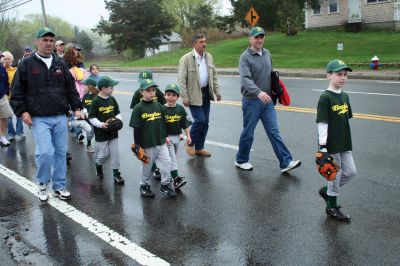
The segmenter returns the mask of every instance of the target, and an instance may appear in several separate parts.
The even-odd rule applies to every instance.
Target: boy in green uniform
[[[102,166],[108,158],[110,162],[113,171],[114,182],[118,184],[124,184],[124,180],[121,176],[119,169],[118,138],[118,131],[114,132],[106,132],[107,125],[105,121],[110,118],[117,118],[122,120],[119,107],[117,101],[111,95],[113,91],[113,87],[119,83],[106,76],[99,79],[97,84],[99,91],[99,95],[92,100],[89,112],[89,121],[94,126],[96,146],[98,153],[96,161],[96,172],[99,179],[104,177]]]
[[[154,197],[154,195],[149,184],[152,173],[152,163],[157,162],[160,168],[161,176],[161,186],[160,191],[172,197],[176,196],[175,191],[170,181],[170,173],[171,161],[166,144],[169,141],[165,130],[164,111],[161,104],[153,101],[153,99],[157,85],[151,79],[143,79],[140,83],[140,89],[143,97],[142,101],[134,107],[130,121],[130,126],[134,128],[134,142],[139,150],[141,146],[150,158],[151,162],[147,164],[143,163],[141,170],[141,174],[140,191],[143,196],[148,197]]]
[[[130,108],[132,109],[141,101],[143,97],[140,88],[135,91],[135,92],[132,98],[131,105],[130,103]],[[157,87],[156,88],[155,95],[153,98],[154,103],[155,102],[159,102],[163,106],[166,102],[163,92]],[[151,70],[145,70],[141,72],[140,71],[138,79],[140,85],[141,80],[146,79],[154,80],[153,79],[153,74]],[[155,162],[152,166],[152,175],[156,180],[160,180],[161,176],[160,170],[159,169],[156,164]]]
[[[327,186],[321,188],[319,191],[320,196],[325,200],[327,205],[326,210],[327,215],[337,220],[348,222],[350,221],[350,216],[341,212],[340,208],[337,204],[337,198],[340,193],[340,188],[350,180],[356,173],[356,169],[352,154],[352,145],[349,120],[353,116],[348,94],[341,90],[344,86],[347,80],[347,72],[352,70],[341,60],[336,59],[331,61],[327,65],[327,77],[329,81],[329,86],[327,90],[322,93],[318,102],[317,115],[319,150],[330,154],[340,167],[338,172],[334,181],[329,181]]]
[[[98,92],[96,88],[97,84],[97,81],[93,78],[88,78],[83,82],[85,86],[86,92],[82,99],[82,103],[83,109],[82,111],[85,116],[86,120],[88,119],[88,115],[90,108],[91,103],[94,98],[98,95]],[[93,138],[94,130],[92,125],[90,124],[91,129],[89,137],[87,133],[87,150],[89,153],[93,153],[94,149],[92,148],[91,141]]]
[[[186,143],[189,145],[191,144],[190,130],[189,129],[190,123],[187,119],[187,114],[183,106],[176,103],[179,97],[180,91],[179,86],[174,83],[167,85],[165,92],[165,98],[167,102],[163,107],[165,114],[166,128],[169,140],[169,144],[167,146],[171,160],[171,175],[173,179],[175,188],[179,188],[186,184],[186,180],[178,174],[178,168],[176,155],[179,145],[180,139],[180,135],[183,129],[187,137]]]

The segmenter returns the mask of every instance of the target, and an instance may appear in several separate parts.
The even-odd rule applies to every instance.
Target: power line
[[[19,0],[19,3],[18,1],[17,3],[18,0],[17,0],[13,6],[12,6],[8,3],[7,3],[8,5],[4,8],[3,6],[1,10],[0,8],[0,13],[2,13],[9,10],[25,4],[32,1],[33,0]]]

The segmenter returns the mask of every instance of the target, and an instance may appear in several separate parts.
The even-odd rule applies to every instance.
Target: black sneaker
[[[96,173],[98,177],[98,178],[102,179],[104,176],[103,172],[102,165],[97,165],[96,163]]]
[[[341,207],[342,206],[338,206],[334,208],[326,208],[326,214],[336,220],[346,222],[350,222],[350,216],[346,214],[343,214],[340,209]]]
[[[185,179],[183,178],[185,177],[181,177],[179,176],[175,178],[173,179],[175,180],[173,180],[175,188],[178,189],[182,187],[187,183]]]
[[[175,197],[176,196],[176,192],[169,186],[171,185],[161,185],[160,192],[166,194],[171,197]]]
[[[152,174],[153,178],[157,180],[161,180],[161,174],[159,168],[155,168]]]
[[[323,186],[321,189],[320,187],[319,194],[325,201],[327,205],[328,202],[328,196],[326,192],[325,193],[325,189]]]
[[[71,199],[71,195],[69,191],[68,191],[64,188],[54,191],[54,194],[62,200],[69,200]]]
[[[124,184],[124,180],[121,176],[121,174],[119,171],[116,176],[115,174],[114,177],[114,182],[121,185]]]
[[[150,185],[141,185],[140,188],[141,195],[145,197],[154,197],[155,195],[151,190],[151,189]]]

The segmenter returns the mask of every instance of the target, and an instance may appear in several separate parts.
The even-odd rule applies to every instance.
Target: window
[[[382,2],[386,2],[389,0],[367,0],[367,3],[373,3]]]
[[[329,13],[337,13],[338,11],[338,4],[337,0],[329,0]]]
[[[316,15],[320,15],[321,13],[321,7],[320,3],[317,7],[313,8],[313,14]]]

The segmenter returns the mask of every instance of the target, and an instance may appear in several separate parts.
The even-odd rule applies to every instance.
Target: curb
[[[370,71],[358,72],[356,71],[349,74],[350,79],[372,80],[395,81],[400,81],[400,72],[392,71],[389,72],[385,71]],[[316,78],[326,78],[326,73],[322,70],[300,70],[295,71],[288,69],[275,69],[280,72],[280,76],[285,77],[293,77]],[[102,67],[100,71],[109,72],[139,72],[144,69],[148,69],[149,67]],[[179,69],[172,67],[151,67],[152,71],[155,73],[164,73],[177,74]],[[239,76],[239,73],[237,69],[229,69],[219,68],[216,72],[220,75],[228,75]]]

